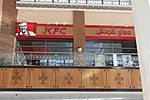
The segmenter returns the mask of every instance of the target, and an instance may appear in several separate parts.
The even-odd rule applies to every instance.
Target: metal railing
[[[48,53],[42,52],[23,52],[24,54],[21,53],[21,52],[18,52],[14,53],[0,53],[0,66],[8,66],[12,65],[19,66],[27,66],[31,65],[36,66],[81,66],[98,67],[116,66],[123,67],[135,67],[139,66],[138,58],[137,54],[129,53],[106,53],[102,54],[88,53],[71,53],[63,52],[65,53],[59,52],[46,52]]]
[[[16,1],[25,2],[33,2],[48,3],[58,3],[73,4],[89,4],[104,5],[131,5],[131,0],[18,0]]]

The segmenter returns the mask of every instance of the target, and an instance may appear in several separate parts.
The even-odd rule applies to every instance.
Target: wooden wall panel
[[[3,69],[0,69],[0,88],[2,88],[3,75]]]
[[[81,70],[79,69],[57,69],[56,74],[56,87],[59,88],[80,88],[81,86]]]
[[[131,71],[132,82],[133,88],[138,89],[142,89],[141,81],[140,70],[134,69]]]
[[[111,69],[107,70],[107,80],[108,88],[112,88],[113,90],[113,88],[122,89],[130,89],[132,87],[131,82],[131,77],[130,70],[124,69]]]
[[[54,88],[55,86],[55,70],[54,69],[50,69],[46,68],[48,69],[42,69],[44,68],[41,69],[37,68],[35,69],[31,69],[30,83],[30,87],[33,88]]]
[[[103,69],[85,69],[83,70],[82,71],[82,82],[83,88],[106,88],[106,71]]]
[[[29,87],[29,69],[25,68],[8,68],[4,70],[4,74],[3,85],[4,88],[25,88]]]

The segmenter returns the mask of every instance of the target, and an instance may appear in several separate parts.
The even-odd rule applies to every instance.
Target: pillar
[[[16,31],[16,25],[17,15],[16,4],[16,0],[0,0],[1,10],[0,8],[1,12],[0,10],[1,14],[1,15],[0,19],[1,18],[0,26],[1,24],[0,28],[1,26],[0,33],[0,52],[7,52],[12,53],[14,51],[14,47],[15,41],[14,35]]]
[[[150,7],[149,0],[132,0],[132,4],[134,20],[136,36],[137,45],[139,58],[141,74],[142,86],[143,90],[143,94],[144,100],[150,100],[150,59],[149,61],[150,57]]]
[[[85,52],[85,48],[86,50],[85,43],[85,22],[84,11],[73,11],[73,29],[74,33],[73,31],[74,37],[74,42],[73,40],[74,44],[74,48],[75,56],[76,61],[75,59],[75,66],[77,63],[77,65],[79,64],[81,66],[85,66],[85,54],[84,56]],[[82,52],[80,53],[79,54],[77,48],[80,47],[82,48]],[[81,60],[76,60],[79,59]]]
[[[3,0],[0,0],[0,33],[1,31],[1,26],[2,14],[2,8]]]

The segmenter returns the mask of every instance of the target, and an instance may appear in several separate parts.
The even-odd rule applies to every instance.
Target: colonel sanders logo
[[[19,30],[20,31],[16,33],[15,36],[36,36],[36,35],[33,31],[29,31],[27,30],[28,26],[29,25],[25,22],[21,22],[18,24]]]

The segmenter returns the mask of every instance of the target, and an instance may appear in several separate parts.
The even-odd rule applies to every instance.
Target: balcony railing
[[[12,66],[10,65],[21,66],[19,65],[24,66],[32,65],[41,66],[82,66],[99,67],[115,66],[124,67],[135,67],[139,66],[138,59],[138,58],[137,54],[129,53],[105,53],[101,54],[89,53],[71,53],[63,52],[65,53],[59,52],[46,52],[48,53],[42,52],[17,52],[15,53],[0,53],[0,65],[3,66]]]
[[[18,0],[16,1],[23,2],[32,2],[47,3],[58,3],[73,4],[89,4],[104,5],[131,5],[131,0]]]

